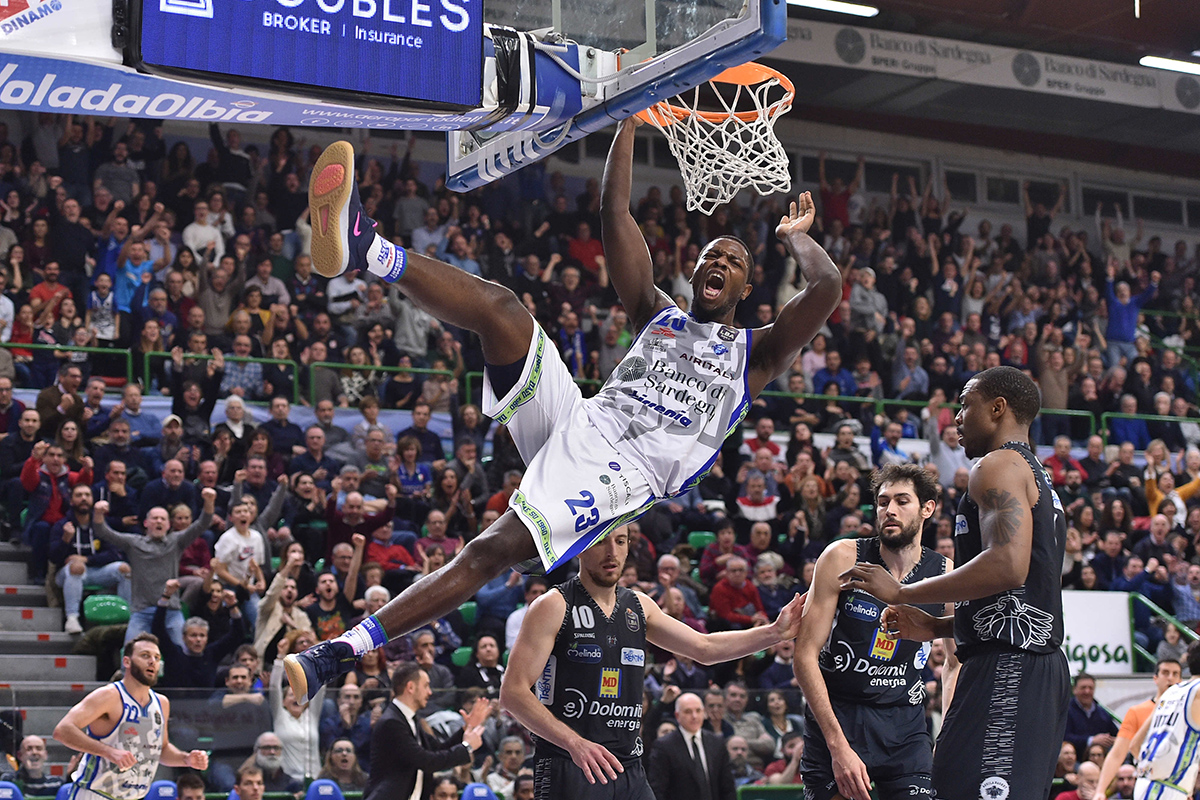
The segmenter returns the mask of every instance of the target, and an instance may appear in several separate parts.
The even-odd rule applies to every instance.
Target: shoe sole
[[[307,677],[304,670],[297,657],[292,654],[285,656],[284,663],[285,672],[294,694],[297,698],[304,697],[306,702],[310,699],[308,692]]]
[[[354,185],[354,151],[350,142],[338,141],[327,147],[318,159],[311,173],[309,192],[310,224],[312,229],[311,256],[314,270],[325,277],[331,278],[340,275],[347,269],[349,260],[348,207]]]

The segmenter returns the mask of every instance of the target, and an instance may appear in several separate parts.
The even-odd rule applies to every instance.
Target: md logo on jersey
[[[870,653],[871,658],[886,661],[891,661],[894,655],[897,644],[897,640],[887,636],[881,626],[876,632]]]
[[[864,621],[873,622],[878,620],[881,612],[879,607],[856,596],[851,595],[847,600],[843,606],[845,613],[854,618]]]
[[[626,625],[631,632],[637,632],[640,628],[640,620],[636,612],[631,608],[627,608],[625,614]]]
[[[568,659],[580,663],[598,663],[602,660],[603,654],[602,648],[598,645],[578,644],[572,644],[566,654]]]
[[[643,650],[635,648],[627,648],[621,648],[620,663],[625,666],[645,667],[645,655]]]
[[[602,668],[601,673],[598,694],[600,698],[618,698],[620,693],[620,669],[616,668]]]

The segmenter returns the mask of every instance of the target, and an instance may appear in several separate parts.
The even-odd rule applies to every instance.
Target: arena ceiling
[[[845,125],[983,144],[1039,154],[1071,157],[1178,174],[1184,169],[1200,177],[1200,115],[899,75],[767,59],[792,77],[797,87],[797,108],[801,113]],[[1133,0],[878,0],[879,15],[868,20],[791,6],[790,18],[849,25],[1133,65],[1146,54],[1200,61],[1191,51],[1200,50],[1200,15],[1195,0],[1141,0],[1141,18],[1135,18]]]

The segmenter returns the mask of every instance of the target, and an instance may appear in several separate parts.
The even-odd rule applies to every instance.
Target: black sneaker
[[[359,197],[355,176],[353,147],[348,142],[338,141],[328,146],[318,159],[312,170],[309,189],[310,225],[312,230],[311,253],[314,270],[326,277],[335,277],[350,269],[366,269],[367,254],[375,236],[374,224],[363,210]]]
[[[337,677],[352,670],[358,660],[349,644],[333,640],[329,640],[318,644],[300,653],[287,655],[284,660],[284,667],[295,697],[311,701],[322,686]]]

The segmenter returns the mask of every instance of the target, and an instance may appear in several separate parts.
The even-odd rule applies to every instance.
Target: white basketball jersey
[[[710,469],[725,438],[741,421],[749,407],[747,373],[752,331],[716,323],[702,322],[673,306],[661,310],[637,336],[628,352],[596,396],[585,401],[587,416],[607,441],[642,470],[657,498],[673,496],[689,491]]]
[[[1200,763],[1197,759],[1200,742],[1200,730],[1192,726],[1188,711],[1193,696],[1200,683],[1200,679],[1193,678],[1187,682],[1170,687],[1162,695],[1152,715],[1149,729],[1137,761],[1137,776],[1161,783],[1191,796],[1194,788]]]
[[[142,800],[147,794],[158,767],[163,744],[164,716],[159,695],[152,691],[149,703],[144,708],[130,695],[121,682],[116,682],[116,686],[121,695],[123,706],[123,713],[119,724],[107,735],[99,737],[87,731],[92,736],[107,745],[133,753],[138,761],[132,768],[121,771],[112,762],[91,754],[85,755],[72,777],[72,781],[79,787],[115,800]]]

